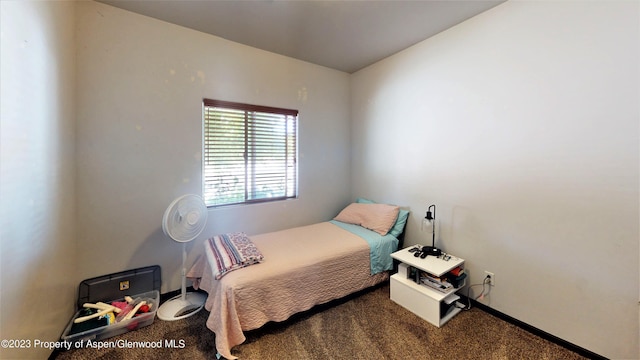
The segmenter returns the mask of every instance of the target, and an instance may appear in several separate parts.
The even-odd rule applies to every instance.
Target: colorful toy
[[[92,309],[98,310],[97,312],[84,316],[79,317],[74,320],[74,323],[78,324],[94,318],[106,318],[109,324],[131,319],[139,312],[144,313],[150,311],[152,305],[153,304],[139,298],[134,299],[129,296],[125,296],[125,302],[121,302],[115,301],[110,304],[102,303],[104,302],[88,303],[83,304],[83,308],[88,311]]]
[[[91,319],[100,317],[108,314],[113,312],[118,313],[122,311],[118,308],[113,306],[102,302],[99,302],[94,304],[88,303],[83,304],[84,308],[94,309],[98,309],[99,311],[93,314],[81,317],[76,318],[73,323],[80,323]]]

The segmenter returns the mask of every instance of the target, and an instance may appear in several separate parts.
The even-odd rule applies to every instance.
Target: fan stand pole
[[[187,255],[186,242],[183,242],[182,245],[183,250],[182,257],[182,274],[181,272],[182,277],[181,282],[182,280],[181,287],[181,297],[182,301],[186,301],[186,292],[187,294],[186,287],[186,261]]]
[[[187,254],[186,247],[186,243],[183,243],[182,267],[181,276],[182,274],[181,294],[174,297],[168,300],[160,306],[157,312],[157,315],[161,320],[170,321],[186,318],[193,315],[202,309],[206,300],[206,295],[199,292],[193,292],[187,293],[186,288],[186,266],[185,268]]]

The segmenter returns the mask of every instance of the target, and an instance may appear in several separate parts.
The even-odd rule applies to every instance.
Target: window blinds
[[[212,206],[284,199],[297,197],[297,110],[283,109],[204,99],[204,147],[203,166],[204,198],[207,205]]]

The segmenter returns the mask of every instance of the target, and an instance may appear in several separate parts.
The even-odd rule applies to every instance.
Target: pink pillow
[[[398,216],[399,210],[398,206],[383,204],[352,203],[342,210],[334,219],[335,220],[347,223],[358,225],[374,231],[385,236],[394,224]]]

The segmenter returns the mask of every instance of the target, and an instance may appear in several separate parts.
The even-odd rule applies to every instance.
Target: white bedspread
[[[215,280],[210,265],[205,256],[200,256],[187,275],[194,281],[194,287],[203,289],[209,294],[205,306],[210,313],[206,326],[215,333],[216,347],[219,353],[227,359],[237,359],[231,353],[231,348],[246,341],[243,331],[255,329],[270,321],[282,321],[294,314],[374,285],[388,279],[388,272],[370,275],[369,247],[366,241],[354,234],[328,222],[264,234],[249,236],[265,257],[263,262],[229,273],[219,280]]]

